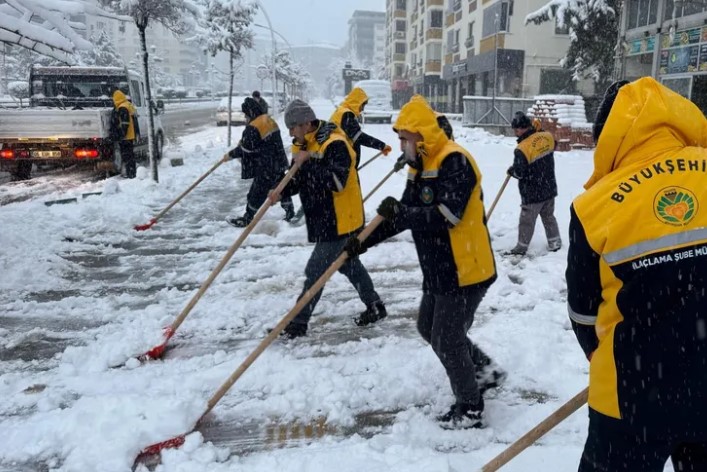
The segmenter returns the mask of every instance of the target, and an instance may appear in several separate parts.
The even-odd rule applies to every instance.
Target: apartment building
[[[626,0],[622,12],[620,27],[620,43],[618,64],[623,78],[631,80],[644,76],[653,76],[665,85],[693,101],[707,115],[707,2],[700,0]]]
[[[195,86],[201,84],[207,78],[207,59],[205,55],[197,44],[184,41],[159,23],[153,23],[146,31],[146,40],[150,53],[161,58],[160,66],[168,73],[179,80],[184,86]],[[138,31],[133,22],[116,20],[92,15],[80,14],[71,18],[86,25],[85,35],[88,39],[105,31],[126,65],[133,65],[139,69],[141,57],[141,50]]]
[[[407,54],[408,50],[408,33],[407,0],[388,0],[386,4],[385,63],[386,77],[392,83],[393,103],[394,107],[398,108],[408,101],[412,94],[412,87],[408,78]]]
[[[540,25],[524,25],[525,16],[545,5],[547,0],[387,0],[387,69],[394,89],[410,87],[412,92],[424,95],[437,109],[449,112],[461,112],[464,95],[531,97],[538,94],[559,93],[593,93],[590,81],[572,82],[570,73],[561,67],[560,60],[565,55],[569,45],[568,30],[550,22]],[[406,44],[401,45],[403,28],[405,32]]]
[[[363,66],[371,67],[375,65],[376,56],[381,60],[384,60],[385,32],[385,12],[355,10],[348,22],[349,26],[348,44],[350,48],[350,54],[353,59]],[[375,49],[379,50],[378,54]]]

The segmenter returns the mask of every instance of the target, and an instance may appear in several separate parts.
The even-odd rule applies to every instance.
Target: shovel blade
[[[141,225],[137,225],[133,227],[137,231],[144,231],[149,229],[158,221],[155,218],[151,219],[149,223]]]
[[[162,442],[156,443],[145,448],[141,451],[135,461],[135,462],[139,462],[147,457],[159,454],[163,449],[177,448],[183,445],[185,441],[185,435],[181,435]]]
[[[171,338],[174,334],[174,330],[170,327],[166,327],[164,331],[164,335],[165,339],[162,343],[154,347],[137,358],[141,362],[145,362],[151,360],[155,360],[161,358],[164,354],[167,347],[167,344]]]

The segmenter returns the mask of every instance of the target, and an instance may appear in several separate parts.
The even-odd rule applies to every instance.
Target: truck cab
[[[29,76],[30,108],[6,111],[0,119],[0,169],[11,171],[15,179],[29,179],[33,164],[58,167],[73,165],[92,166],[114,172],[122,172],[122,164],[117,147],[110,139],[111,114],[113,109],[112,93],[116,90],[123,90],[135,106],[140,135],[134,144],[136,157],[143,160],[148,154],[148,107],[143,80],[136,72],[121,67],[43,67],[33,66]],[[159,159],[164,141],[164,136],[158,109],[155,118],[155,132]]]

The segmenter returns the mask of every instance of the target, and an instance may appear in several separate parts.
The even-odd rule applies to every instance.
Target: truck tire
[[[12,180],[15,181],[29,180],[31,178],[32,162],[20,161],[17,165],[13,171],[11,171]]]

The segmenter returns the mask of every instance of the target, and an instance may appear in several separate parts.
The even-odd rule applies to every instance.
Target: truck
[[[163,103],[147,104],[144,83],[140,74],[123,67],[33,66],[30,71],[29,82],[29,106],[25,108],[0,110],[0,169],[11,173],[14,180],[25,180],[30,178],[33,165],[48,167],[91,166],[97,170],[104,170],[108,173],[124,173],[124,167],[117,144],[111,138],[111,116],[113,109],[112,95],[115,90],[122,90],[129,98],[137,110],[136,116],[141,133],[135,144],[136,160],[144,159],[149,155],[148,138],[148,106],[153,106],[158,155],[157,159],[161,158],[164,141],[164,133],[159,115],[163,110]]]

